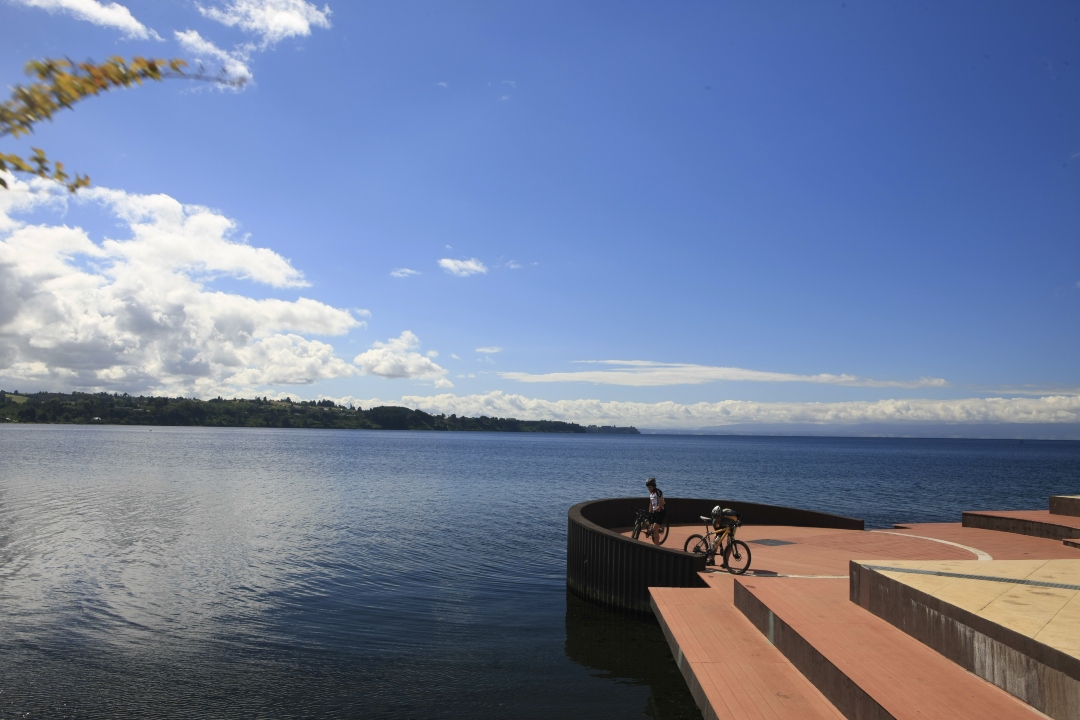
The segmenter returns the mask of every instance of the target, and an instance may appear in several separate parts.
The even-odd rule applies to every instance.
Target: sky
[[[50,182],[18,177],[0,195],[0,388],[25,392],[81,390],[188,396],[327,398],[353,405],[400,404],[435,412],[543,418],[671,430],[1047,436],[1080,438],[1080,8],[1074,3],[688,2],[308,2],[304,0],[0,0],[0,79],[6,88],[27,81],[22,67],[34,58],[179,57],[244,85],[174,79],[92,98],[42,124],[29,139],[0,138],[3,153],[40,147],[94,184],[73,196]]]

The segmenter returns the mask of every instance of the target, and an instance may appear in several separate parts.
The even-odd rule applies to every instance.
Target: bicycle
[[[684,544],[684,552],[706,555],[706,565],[714,565],[717,552],[722,556],[722,566],[732,574],[741,575],[749,569],[751,562],[751,553],[749,547],[743,542],[735,539],[735,531],[742,524],[738,518],[721,520],[719,529],[715,527],[713,518],[708,516],[699,516],[706,524],[706,535],[692,534]]]
[[[632,532],[632,538],[636,540],[639,539],[639,535],[644,531],[646,538],[652,538],[652,513],[638,509],[636,512],[636,518]],[[665,522],[661,524],[658,532],[659,544],[665,544],[669,531],[669,524]]]

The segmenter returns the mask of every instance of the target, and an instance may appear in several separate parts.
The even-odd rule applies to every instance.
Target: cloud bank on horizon
[[[583,424],[634,426],[659,429],[691,429],[743,425],[813,425],[846,427],[871,424],[893,424],[915,426],[928,423],[967,424],[1080,424],[1080,396],[1052,396],[1037,398],[976,398],[949,400],[890,400],[823,403],[728,401],[692,403],[661,402],[651,403],[590,400],[546,400],[495,391],[490,393],[464,396],[445,394],[430,396],[404,396],[397,400],[346,397],[330,398],[341,404],[368,407],[380,405],[400,405],[435,414],[480,415],[568,421]]]

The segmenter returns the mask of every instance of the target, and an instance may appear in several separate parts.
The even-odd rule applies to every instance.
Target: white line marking
[[[936,538],[882,530],[873,530],[869,532],[875,532],[915,538],[936,542],[956,547],[971,552],[976,556],[977,560],[984,561],[993,560],[992,556],[976,548],[949,541]]]

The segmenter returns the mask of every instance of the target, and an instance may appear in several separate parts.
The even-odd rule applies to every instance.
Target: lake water
[[[594,608],[565,594],[566,509],[584,499],[644,494],[643,479],[652,474],[670,496],[724,497],[822,510],[864,518],[872,528],[907,521],[959,521],[961,509],[1046,507],[1049,494],[1080,492],[1080,443],[938,440],[565,435],[356,431],[42,426],[0,426],[0,717],[339,717],[700,718],[655,622]]]

